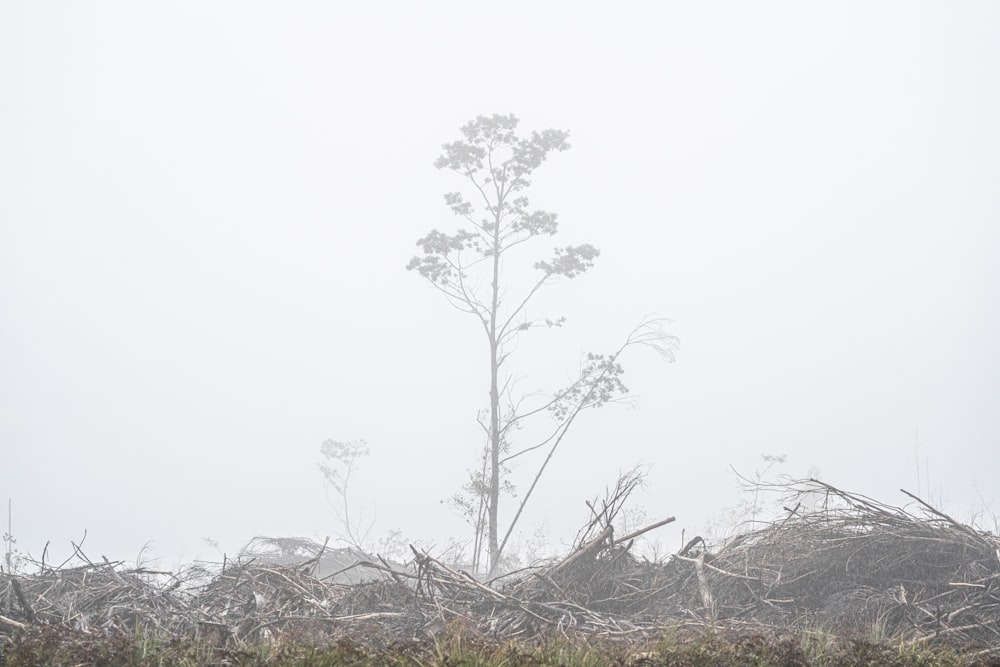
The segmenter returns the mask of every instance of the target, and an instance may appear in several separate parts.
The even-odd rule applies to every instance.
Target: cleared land
[[[788,485],[784,518],[748,531],[712,550],[698,537],[661,562],[636,558],[631,551],[635,533],[616,540],[611,524],[628,495],[614,492],[594,507],[592,521],[580,531],[576,548],[563,559],[484,581],[416,549],[411,564],[404,566],[300,541],[284,558],[313,549],[296,563],[263,552],[211,567],[190,567],[178,573],[157,572],[113,562],[92,562],[80,551],[73,566],[38,563],[32,575],[0,574],[0,664],[568,664],[908,664],[1000,664],[1000,538],[957,521],[915,498],[910,509],[897,508],[811,480]]]

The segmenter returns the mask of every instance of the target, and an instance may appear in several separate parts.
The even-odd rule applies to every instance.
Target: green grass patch
[[[659,640],[585,642],[553,638],[530,644],[496,641],[457,635],[446,638],[371,646],[362,641],[344,640],[321,646],[291,641],[263,642],[240,647],[219,646],[203,639],[165,639],[153,637],[93,636],[47,625],[12,637],[0,653],[0,667],[74,666],[111,667],[391,667],[403,666],[438,667],[704,667],[732,665],[742,667],[849,667],[860,665],[903,667],[984,667],[1000,665],[1000,658],[953,648],[842,638],[820,632],[799,632],[778,638],[752,633],[666,630]]]

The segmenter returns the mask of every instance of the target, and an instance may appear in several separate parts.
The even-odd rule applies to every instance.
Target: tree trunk
[[[498,380],[499,368],[499,344],[497,334],[497,325],[499,301],[500,225],[500,213],[503,203],[501,198],[497,207],[493,238],[493,260],[492,299],[490,313],[490,329],[489,333],[491,378],[490,383],[490,432],[489,436],[490,470],[488,528],[489,552],[489,575],[494,574],[498,568],[500,553],[498,538],[498,510],[500,491],[500,401]]]
[[[491,407],[490,430],[490,471],[488,527],[489,537],[489,574],[494,574],[497,568],[499,557],[498,528],[498,511],[500,484],[499,473],[500,440],[497,347],[495,341],[491,343],[491,384],[490,395]]]

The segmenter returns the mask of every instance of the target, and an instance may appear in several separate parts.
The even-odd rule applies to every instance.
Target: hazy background
[[[486,348],[479,330],[404,266],[427,230],[454,227],[440,194],[461,187],[458,177],[432,168],[440,146],[477,114],[515,113],[525,129],[570,129],[573,149],[548,161],[536,177],[532,203],[561,215],[560,244],[591,242],[604,253],[592,273],[549,290],[545,310],[569,317],[566,329],[525,337],[515,363],[526,391],[565,384],[586,350],[609,351],[649,311],[670,317],[683,344],[674,366],[641,354],[626,359],[627,383],[640,398],[638,408],[587,413],[561,450],[522,527],[547,530],[554,549],[571,538],[587,512],[582,502],[636,462],[651,465],[650,488],[641,500],[651,518],[679,517],[658,536],[672,551],[684,530],[703,530],[739,499],[729,465],[751,474],[766,453],[789,456],[779,471],[799,476],[815,471],[833,484],[902,505],[904,486],[930,496],[964,519],[976,508],[1000,513],[1000,133],[1000,4],[992,2],[682,3],[451,3],[58,2],[23,0],[0,5],[0,499],[13,498],[13,535],[37,558],[47,539],[61,555],[88,530],[85,552],[130,560],[147,540],[167,564],[216,555],[203,537],[231,553],[254,535],[337,536],[317,465],[322,440],[367,438],[372,451],[354,482],[355,497],[378,515],[373,538],[393,528],[430,542],[466,535],[460,519],[441,501],[460,487],[482,444],[473,417],[487,399]]]

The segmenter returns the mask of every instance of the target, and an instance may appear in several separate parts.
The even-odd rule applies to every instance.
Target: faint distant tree
[[[20,572],[26,559],[17,546],[17,541],[13,535],[12,524],[12,499],[8,499],[8,522],[7,530],[3,533],[2,538],[4,553],[2,566],[0,566],[0,571],[10,574]]]
[[[784,500],[791,478],[786,474],[778,474],[771,471],[787,463],[788,457],[784,454],[764,454],[760,457],[764,465],[760,465],[750,474],[740,473],[734,466],[730,465],[730,472],[735,476],[739,490],[739,497],[736,504],[724,510],[714,525],[709,526],[707,532],[714,538],[722,538],[728,534],[734,534],[740,531],[755,530],[763,523],[768,523],[788,510],[784,505]]]
[[[435,167],[453,171],[464,179],[467,191],[444,194],[445,203],[464,223],[452,234],[434,229],[416,243],[422,250],[406,267],[419,273],[457,309],[470,315],[482,329],[488,347],[489,407],[477,419],[486,436],[482,464],[456,500],[475,528],[474,567],[478,568],[485,553],[490,573],[495,571],[515,525],[540,478],[570,426],[581,411],[621,399],[629,392],[621,380],[624,371],[618,360],[626,348],[648,345],[672,362],[677,339],[664,331],[665,320],[649,317],[633,330],[619,348],[610,354],[588,354],[583,361],[578,379],[567,387],[539,399],[512,396],[512,378],[505,368],[521,334],[532,329],[562,327],[566,318],[533,317],[527,306],[541,290],[563,279],[573,279],[588,271],[601,253],[591,244],[556,246],[548,257],[523,266],[534,270],[518,290],[507,278],[514,269],[514,250],[559,232],[557,214],[531,208],[526,193],[534,173],[551,154],[569,149],[568,132],[550,129],[524,136],[516,134],[518,119],[512,115],[480,116],[461,127],[462,139],[444,145]],[[516,458],[547,447],[547,452],[505,531],[501,533],[499,508],[502,491],[513,488],[506,482],[507,465]],[[528,418],[545,415],[552,418],[548,436],[513,450],[513,437]]]
[[[784,465],[787,461],[787,455],[762,454],[761,459],[766,465],[755,469],[753,478],[748,480],[744,479],[745,484],[744,488],[748,496],[739,504],[745,516],[749,519],[752,529],[756,529],[759,517],[764,515],[767,509],[762,498],[762,494],[768,483],[767,476],[776,465]],[[776,501],[774,505],[780,505]]]
[[[353,509],[349,489],[352,476],[356,471],[360,460],[371,453],[365,440],[346,441],[325,440],[319,449],[324,460],[318,465],[326,480],[328,486],[336,494],[331,498],[328,493],[327,498],[342,529],[342,539],[355,548],[364,551],[364,546],[374,524],[374,519],[366,520],[362,511]]]

